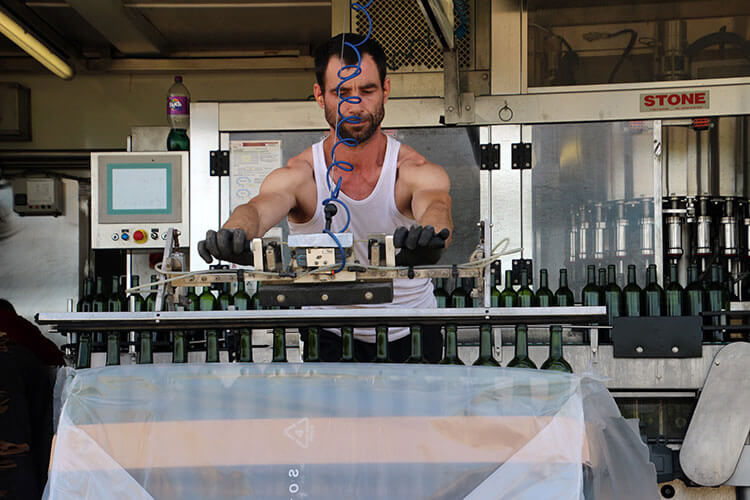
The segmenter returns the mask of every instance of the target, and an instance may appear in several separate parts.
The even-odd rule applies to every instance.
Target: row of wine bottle
[[[722,282],[720,265],[711,265],[711,279],[704,284],[699,278],[697,265],[690,265],[688,271],[688,286],[684,289],[679,283],[676,264],[670,264],[667,285],[663,288],[658,284],[656,264],[647,267],[647,284],[643,289],[636,283],[636,265],[628,265],[626,286],[622,288],[616,283],[616,266],[612,265],[598,270],[598,281],[596,267],[592,265],[587,266],[587,283],[580,292],[580,304],[586,306],[606,306],[610,325],[615,316],[695,316],[703,312],[727,310],[729,303],[729,290]],[[559,272],[559,285],[555,293],[548,287],[548,270],[541,269],[539,275],[539,286],[535,292],[531,290],[527,269],[521,269],[520,288],[514,289],[512,282],[512,274],[510,270],[505,271],[505,286],[501,291],[499,276],[494,277],[494,285],[491,290],[491,306],[496,307],[532,307],[573,306],[576,302],[573,291],[568,287],[567,271],[564,267]],[[481,306],[481,301],[471,298],[470,291],[473,287],[473,278],[464,278],[450,294],[444,289],[444,280],[438,278],[434,293],[439,307],[470,307]],[[720,316],[712,316],[712,322],[717,325],[726,320]]]
[[[549,355],[540,369],[572,373],[572,368],[563,356],[562,326],[553,324],[550,328]],[[537,369],[528,353],[528,331],[526,325],[515,325],[515,354],[506,367]],[[494,344],[491,325],[483,323],[480,327],[480,345],[479,354],[473,366],[501,366],[494,357]],[[458,355],[457,325],[447,325],[445,329],[444,355],[439,364],[456,365],[465,365]],[[186,363],[189,339],[195,332],[175,331],[168,334],[171,338],[173,363]],[[233,358],[239,362],[253,362],[251,330],[241,329]],[[138,333],[137,348],[139,364],[153,364],[153,332],[146,331]],[[82,333],[78,339],[76,368],[87,368],[91,367],[92,337],[91,333]],[[410,329],[411,353],[405,363],[427,363],[422,353],[422,335],[420,325],[412,325]],[[119,365],[123,342],[118,332],[109,332],[107,336],[106,365]],[[390,363],[387,327],[379,326],[376,330],[376,363]],[[205,335],[205,362],[219,362],[219,337],[216,330],[206,330]],[[273,333],[273,362],[286,362],[286,333],[284,328],[274,328]],[[342,354],[340,362],[355,362],[353,327],[342,327]],[[305,362],[320,362],[318,327],[310,327],[308,333],[308,357]]]

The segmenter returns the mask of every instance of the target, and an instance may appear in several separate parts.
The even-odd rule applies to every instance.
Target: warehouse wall
[[[0,81],[19,83],[31,89],[32,140],[20,142],[0,142],[0,149],[45,149],[49,150],[72,149],[84,150],[101,149],[123,149],[132,126],[166,125],[165,102],[166,93],[173,80],[173,74],[93,74],[77,75],[69,82],[52,75],[37,73],[7,73],[0,76]],[[181,72],[194,101],[218,101],[293,100],[305,99],[311,94],[315,77],[312,71],[258,72]]]

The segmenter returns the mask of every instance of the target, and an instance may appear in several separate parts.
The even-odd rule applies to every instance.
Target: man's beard
[[[384,106],[382,103],[374,114],[363,112],[363,114],[357,115],[365,126],[362,128],[355,128],[357,124],[348,122],[340,124],[339,133],[343,139],[354,139],[360,144],[367,141],[374,135],[384,118]],[[330,126],[335,129],[337,121],[341,122],[341,118],[338,117],[337,106],[325,109],[325,117]]]

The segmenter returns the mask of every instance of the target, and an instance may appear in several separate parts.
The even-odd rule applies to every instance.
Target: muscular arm
[[[411,211],[415,220],[422,226],[432,225],[437,233],[444,228],[448,228],[451,235],[445,244],[450,244],[453,232],[453,227],[451,211],[450,182],[447,174],[443,168],[437,165],[425,161],[423,162],[414,162],[404,169],[405,180],[411,191]]]
[[[274,171],[266,177],[262,184],[258,195],[245,204],[236,208],[221,228],[228,229],[243,229],[249,239],[261,237],[291,211],[297,207],[297,195],[300,187],[312,174],[303,163],[290,161],[288,165]]]

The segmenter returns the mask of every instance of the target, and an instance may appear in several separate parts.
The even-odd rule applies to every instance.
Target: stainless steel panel
[[[746,487],[750,486],[750,445],[745,445],[742,451],[736,468],[731,477],[727,480],[725,484],[729,485]],[[738,499],[742,498],[738,494]]]
[[[717,486],[729,480],[736,468],[750,429],[750,378],[746,376],[746,368],[747,360],[750,356],[750,343],[736,342],[723,347],[715,357],[689,425],[680,453],[680,465],[687,476],[693,481],[706,486]]]

